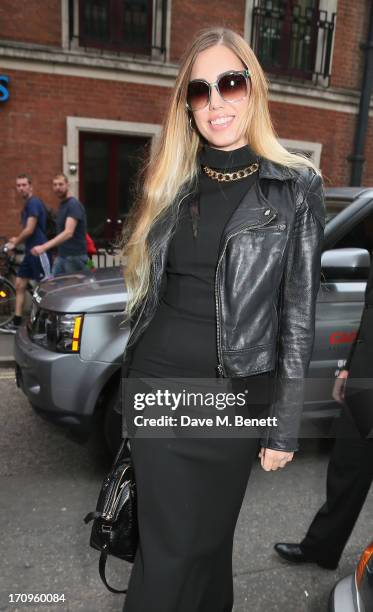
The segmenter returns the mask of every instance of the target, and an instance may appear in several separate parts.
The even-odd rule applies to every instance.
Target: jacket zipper
[[[239,230],[232,234],[228,235],[225,241],[223,249],[218,260],[215,276],[215,303],[216,311],[217,333],[217,343],[218,361],[217,370],[220,377],[225,377],[226,373],[223,364],[221,341],[220,311],[220,295],[218,283],[218,275],[221,262],[225,254],[226,248],[230,239],[248,229],[258,229],[266,226],[275,218],[276,214],[274,214],[267,219],[264,224],[241,227]],[[275,227],[281,229],[285,229],[286,225],[285,224],[281,224]]]
[[[286,224],[280,224],[276,225],[272,225],[271,227],[263,227],[258,229],[269,231],[267,230],[280,230],[282,231],[286,229]],[[244,230],[244,234],[245,232],[247,230]],[[252,229],[254,229],[253,227]],[[250,229],[249,230],[250,232]]]

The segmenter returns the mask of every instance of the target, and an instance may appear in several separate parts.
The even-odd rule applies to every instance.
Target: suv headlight
[[[33,342],[51,351],[65,353],[75,353],[79,352],[83,318],[83,314],[70,314],[58,313],[41,309],[40,310],[34,302],[28,324],[28,330],[30,338]]]

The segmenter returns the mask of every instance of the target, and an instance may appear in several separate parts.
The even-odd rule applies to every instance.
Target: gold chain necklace
[[[212,169],[207,166],[202,166],[203,171],[212,179],[221,182],[226,182],[239,180],[247,177],[256,172],[260,165],[256,162],[241,170],[229,173],[223,173]]]

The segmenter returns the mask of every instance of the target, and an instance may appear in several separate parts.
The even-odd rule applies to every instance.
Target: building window
[[[165,47],[167,8],[167,0],[79,0],[79,9],[76,15],[74,10],[75,4],[73,0],[69,2],[70,10],[70,41],[77,37],[81,47],[136,54],[151,55],[154,50],[164,55]]]
[[[103,246],[116,239],[121,232],[125,218],[133,202],[139,170],[144,161],[150,144],[150,138],[141,136],[127,136],[116,134],[110,134],[86,132],[80,132],[79,145],[79,197],[84,203],[87,210],[88,230],[99,246]]]
[[[322,145],[321,143],[305,141],[289,139],[280,138],[279,140],[282,145],[289,151],[293,153],[305,155],[316,165],[316,167],[320,168],[320,162],[322,149]]]
[[[146,54],[150,53],[151,43],[152,0],[80,0],[80,39],[82,45],[95,47],[142,52]]]
[[[327,11],[319,10],[319,0],[256,0],[253,12],[253,23],[251,44],[263,67],[268,72],[278,75],[297,79],[318,81],[324,78],[324,84],[329,85],[331,58],[334,31],[335,13],[328,19]]]

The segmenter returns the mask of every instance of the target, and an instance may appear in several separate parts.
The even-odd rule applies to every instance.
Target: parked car
[[[123,324],[123,311],[126,298],[121,268],[116,268],[60,276],[40,284],[34,294],[33,305],[29,321],[21,327],[15,338],[15,351],[17,384],[25,393],[34,409],[57,422],[89,432],[93,419],[100,411],[104,412],[106,437],[111,448],[117,444],[120,429],[115,404],[118,400],[122,356],[129,333],[128,325]],[[361,188],[341,188],[327,190],[328,221],[325,230],[324,252],[322,258],[322,281],[317,303],[315,345],[306,387],[305,422],[316,424],[315,435],[319,433],[320,424],[326,423],[338,413],[339,407],[330,397],[336,369],[343,364],[358,328],[363,306],[364,294],[373,246],[373,189]]]
[[[337,582],[332,591],[329,600],[329,612],[371,612],[373,609],[373,541],[363,552],[356,569],[354,573],[343,578]]]

